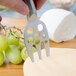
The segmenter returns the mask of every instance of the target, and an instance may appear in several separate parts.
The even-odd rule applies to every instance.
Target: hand
[[[47,0],[34,0],[35,6],[37,10],[40,9]]]
[[[29,9],[27,5],[28,4],[25,4],[23,0],[0,0],[0,5],[3,5],[9,8],[22,14],[25,15],[29,13]],[[35,5],[37,10],[40,9],[45,2],[47,0],[34,0]]]

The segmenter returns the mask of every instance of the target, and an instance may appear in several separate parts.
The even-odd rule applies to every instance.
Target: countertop
[[[0,76],[23,76],[23,63],[19,64],[20,65],[15,65],[10,63],[6,64],[7,60],[5,58],[5,62],[1,68],[0,66]],[[24,28],[27,22],[26,18],[3,18],[2,24],[4,24],[10,26],[15,26],[19,28],[23,31],[24,31]],[[53,48],[51,47],[58,48],[75,48],[76,50],[76,38],[74,38],[74,39],[69,41],[60,43],[56,43],[50,40],[50,47]]]

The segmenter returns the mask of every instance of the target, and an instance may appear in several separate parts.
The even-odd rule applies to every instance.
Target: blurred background
[[[76,16],[76,2],[70,3],[72,4],[60,5],[56,5],[49,2],[49,0],[46,1],[46,2],[41,9],[37,11],[38,18],[39,17],[46,11],[53,8],[65,8],[69,10],[70,11],[72,11]],[[14,11],[9,9],[2,6],[0,6],[0,16],[5,17],[25,17],[25,16],[18,13]]]

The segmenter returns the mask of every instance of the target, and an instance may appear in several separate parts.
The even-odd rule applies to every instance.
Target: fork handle
[[[30,11],[28,15],[27,14],[27,18],[28,22],[30,20],[33,20],[36,16],[37,18],[37,14],[34,2],[33,0],[24,0],[24,1],[28,6]]]

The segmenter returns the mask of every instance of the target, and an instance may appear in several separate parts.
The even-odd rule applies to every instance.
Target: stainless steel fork
[[[35,45],[38,53],[39,59],[41,59],[41,42],[45,43],[44,44],[45,49],[47,57],[48,56],[50,55],[49,44],[49,39],[47,30],[46,26],[43,22],[38,19],[35,6],[33,0],[25,0],[25,1],[29,7],[30,11],[28,15],[27,16],[28,23],[27,24],[24,31],[24,38],[27,51],[29,56],[34,63],[33,49],[33,45]],[[28,31],[29,27],[30,28],[34,29],[33,30],[29,35]],[[32,38],[33,39],[31,44],[29,41],[29,38]],[[37,36],[36,38],[36,34],[39,34],[38,38]],[[38,42],[36,45],[37,40]]]

